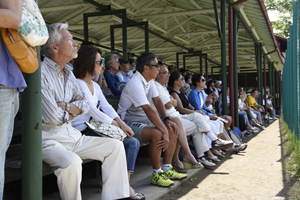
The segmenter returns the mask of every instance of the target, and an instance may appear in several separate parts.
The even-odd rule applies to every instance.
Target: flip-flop
[[[145,196],[143,195],[145,194],[139,193],[134,193],[132,194],[131,194],[129,198],[133,200],[146,200]]]

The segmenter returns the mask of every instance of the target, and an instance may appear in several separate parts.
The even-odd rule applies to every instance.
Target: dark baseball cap
[[[124,58],[120,58],[119,61],[120,64],[124,64],[122,63],[128,64],[130,62],[128,60]]]

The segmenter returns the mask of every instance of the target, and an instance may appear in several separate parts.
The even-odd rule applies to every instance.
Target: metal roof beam
[[[85,6],[88,4],[82,3],[78,4],[68,5],[60,6],[62,5],[58,6],[44,7],[40,8],[40,11],[43,13],[48,12],[59,11],[64,10],[77,9]]]
[[[200,10],[194,10],[179,12],[175,12],[165,13],[149,15],[144,15],[135,17],[135,19],[154,18],[158,18],[165,17],[175,16],[188,15],[194,15],[206,13],[213,13],[214,11],[214,9],[202,9]]]

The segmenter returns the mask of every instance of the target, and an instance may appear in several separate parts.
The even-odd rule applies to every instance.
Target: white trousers
[[[218,134],[223,133],[224,123],[219,120],[209,120],[209,124],[214,134],[215,133],[216,135],[220,135]]]
[[[80,186],[82,175],[82,159],[90,159],[97,160],[102,162],[102,180],[103,182],[101,198],[103,200],[110,200],[129,197],[129,184],[127,172],[126,158],[123,143],[120,141],[114,139],[98,137],[92,137],[83,135],[77,129],[73,128],[71,124],[65,124],[61,126],[43,126],[42,137],[42,151],[43,161],[54,167],[58,167],[58,169],[54,172],[57,177],[57,182],[59,189],[60,195],[63,200],[82,200]]]
[[[204,132],[208,132],[210,131],[210,127],[206,120],[204,116],[198,113],[190,113],[192,114],[180,115],[180,117],[183,125],[186,131],[187,136],[191,135],[192,137],[195,148],[197,155],[200,155],[209,150],[209,148],[205,138],[205,134],[202,133]]]

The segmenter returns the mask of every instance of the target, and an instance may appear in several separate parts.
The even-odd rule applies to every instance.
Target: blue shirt
[[[203,91],[204,93],[203,89],[200,93],[199,90],[197,88],[193,88],[195,89],[191,90],[188,96],[189,101],[192,106],[197,110],[201,110],[202,111],[208,116],[212,115],[213,114],[205,110],[208,109],[205,104],[205,101]],[[200,98],[202,98],[203,105],[201,108],[201,102]]]
[[[121,82],[128,82],[131,76],[128,72],[127,74],[121,70],[118,70],[120,71],[116,74],[119,78]],[[123,77],[123,81],[121,75],[118,73],[121,73]]]
[[[117,83],[122,81],[120,79],[117,75],[114,74],[114,75],[107,71],[103,71],[105,72],[103,73],[108,87],[115,96],[119,96],[121,95],[121,91],[117,89]]]
[[[0,35],[0,85],[4,85],[4,86],[13,88],[17,88],[19,92],[22,92],[27,86],[22,73],[18,66],[16,62],[9,52],[4,42],[3,42],[1,34]]]

